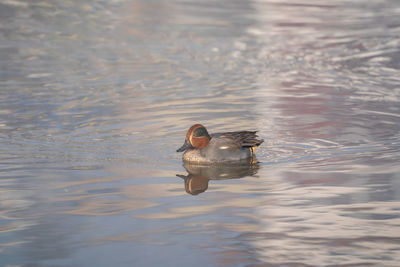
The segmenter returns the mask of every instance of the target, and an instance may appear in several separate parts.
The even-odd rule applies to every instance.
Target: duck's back
[[[257,133],[256,131],[237,131],[235,132],[231,132],[219,133],[211,134],[211,137],[215,139],[225,139],[227,142],[235,144],[241,147],[256,147],[260,145],[264,140],[260,139],[256,139],[258,138]]]

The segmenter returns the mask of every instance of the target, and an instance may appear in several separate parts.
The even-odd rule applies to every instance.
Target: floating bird
[[[203,164],[224,163],[243,161],[249,163],[256,163],[254,151],[258,146],[262,144],[264,140],[258,138],[256,131],[240,131],[219,133],[209,134],[206,128],[200,124],[192,125],[187,132],[184,144],[176,152],[181,152],[185,151],[183,155],[183,161],[186,162]]]

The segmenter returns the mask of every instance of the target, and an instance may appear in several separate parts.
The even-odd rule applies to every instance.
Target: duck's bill
[[[187,140],[185,140],[185,143],[175,152],[182,152],[187,150],[188,149],[193,148],[189,141]]]

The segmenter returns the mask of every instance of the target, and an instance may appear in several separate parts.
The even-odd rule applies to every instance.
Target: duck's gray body
[[[183,159],[185,162],[200,163],[217,163],[234,162],[243,161],[250,162],[254,156],[254,149],[261,144],[264,140],[258,140],[257,137],[256,132],[244,131],[239,132],[232,132],[211,134],[211,140],[207,147],[200,149],[188,149],[183,155]]]

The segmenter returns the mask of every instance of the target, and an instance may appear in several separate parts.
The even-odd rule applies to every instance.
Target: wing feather
[[[262,139],[258,139],[257,131],[238,131],[234,132],[230,132],[220,133],[211,134],[211,137],[230,139],[234,143],[242,147],[256,147],[263,143],[265,141]]]

